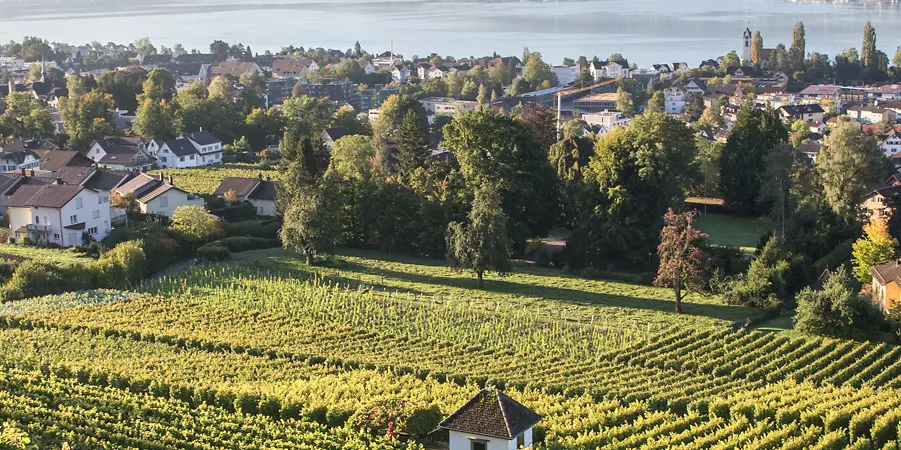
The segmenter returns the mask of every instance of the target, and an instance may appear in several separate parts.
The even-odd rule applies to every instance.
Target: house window
[[[55,240],[59,240],[60,236],[58,233],[54,233],[53,238]]]
[[[205,157],[202,157],[202,162],[205,162]]]
[[[184,162],[185,160],[185,156],[184,158],[183,156],[179,158],[180,163],[181,162]]]
[[[472,440],[471,443],[471,450],[487,450],[487,445],[488,441],[482,440]]]
[[[98,228],[96,227],[90,227],[87,232],[89,233],[87,234],[96,235],[98,232]]]
[[[163,163],[167,162],[167,158],[166,157],[162,157],[161,160],[161,162],[165,162]]]
[[[259,206],[261,207],[257,207],[257,210],[259,215],[263,215],[263,207]]]
[[[35,216],[35,218],[36,224],[40,224],[40,218],[39,216]]]
[[[70,218],[70,224],[73,224],[77,222],[77,215],[71,215]]]
[[[83,199],[81,198],[77,198],[75,199],[76,209],[82,209],[83,205]]]
[[[164,196],[162,197],[160,197],[160,207],[164,207],[162,208],[168,207],[168,198]]]
[[[191,154],[193,155],[190,155],[190,159],[193,160],[195,160],[195,155]]]
[[[100,210],[98,209],[93,211],[93,218],[100,218]]]
[[[517,448],[520,448],[525,447],[525,433],[521,434],[517,437]]]

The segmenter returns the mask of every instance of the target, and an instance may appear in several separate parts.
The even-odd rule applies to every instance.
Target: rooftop
[[[498,390],[486,389],[481,391],[473,397],[469,401],[439,424],[441,428],[449,430],[507,439],[513,439],[542,420],[541,416]]]

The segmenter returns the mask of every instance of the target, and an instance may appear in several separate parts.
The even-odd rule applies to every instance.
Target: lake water
[[[559,0],[555,1],[469,0],[250,0],[187,1],[157,0],[147,1],[125,0],[0,0],[0,42],[31,35],[78,45],[92,41],[127,43],[147,35],[156,46],[178,44],[207,51],[212,39],[250,45],[254,51],[275,50],[287,44],[347,49],[357,40],[370,52],[387,51],[391,39],[396,52],[409,56],[436,53],[461,57],[496,53],[520,55],[524,47],[541,52],[549,63],[559,64],[564,56],[597,55],[602,59],[617,51],[642,67],[659,62],[685,61],[693,65],[735,49],[741,54],[742,31],[747,27],[760,29],[767,49],[781,42],[789,46],[793,24],[803,20],[807,30],[807,49],[833,55],[848,47],[860,47],[864,23],[869,19],[877,30],[877,45],[891,57],[901,42],[901,0],[816,2],[777,0]]]

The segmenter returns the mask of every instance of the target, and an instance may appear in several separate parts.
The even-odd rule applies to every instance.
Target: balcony
[[[51,227],[48,225],[32,224],[28,224],[27,226],[26,224],[26,229],[30,232],[34,232],[45,233],[51,231]]]

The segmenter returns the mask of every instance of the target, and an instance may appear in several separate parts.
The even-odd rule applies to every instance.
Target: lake
[[[542,53],[550,64],[559,64],[564,56],[596,55],[603,59],[616,51],[643,67],[659,62],[685,61],[695,66],[701,61],[734,50],[741,54],[742,31],[747,27],[760,29],[767,49],[782,41],[788,48],[794,23],[803,21],[807,30],[807,49],[833,55],[852,45],[859,48],[865,22],[869,19],[877,30],[877,45],[892,58],[901,40],[901,1],[865,1],[812,2],[777,0],[567,0],[548,1],[460,0],[316,0],[204,1],[66,0],[58,1],[0,0],[0,42],[31,35],[80,45],[92,41],[127,43],[147,35],[156,46],[180,44],[205,51],[213,39],[250,45],[254,51],[277,50],[285,45],[348,49],[358,40],[370,52],[384,52],[394,40],[394,50],[408,57],[436,53],[459,57],[491,54],[522,55],[523,46]]]

